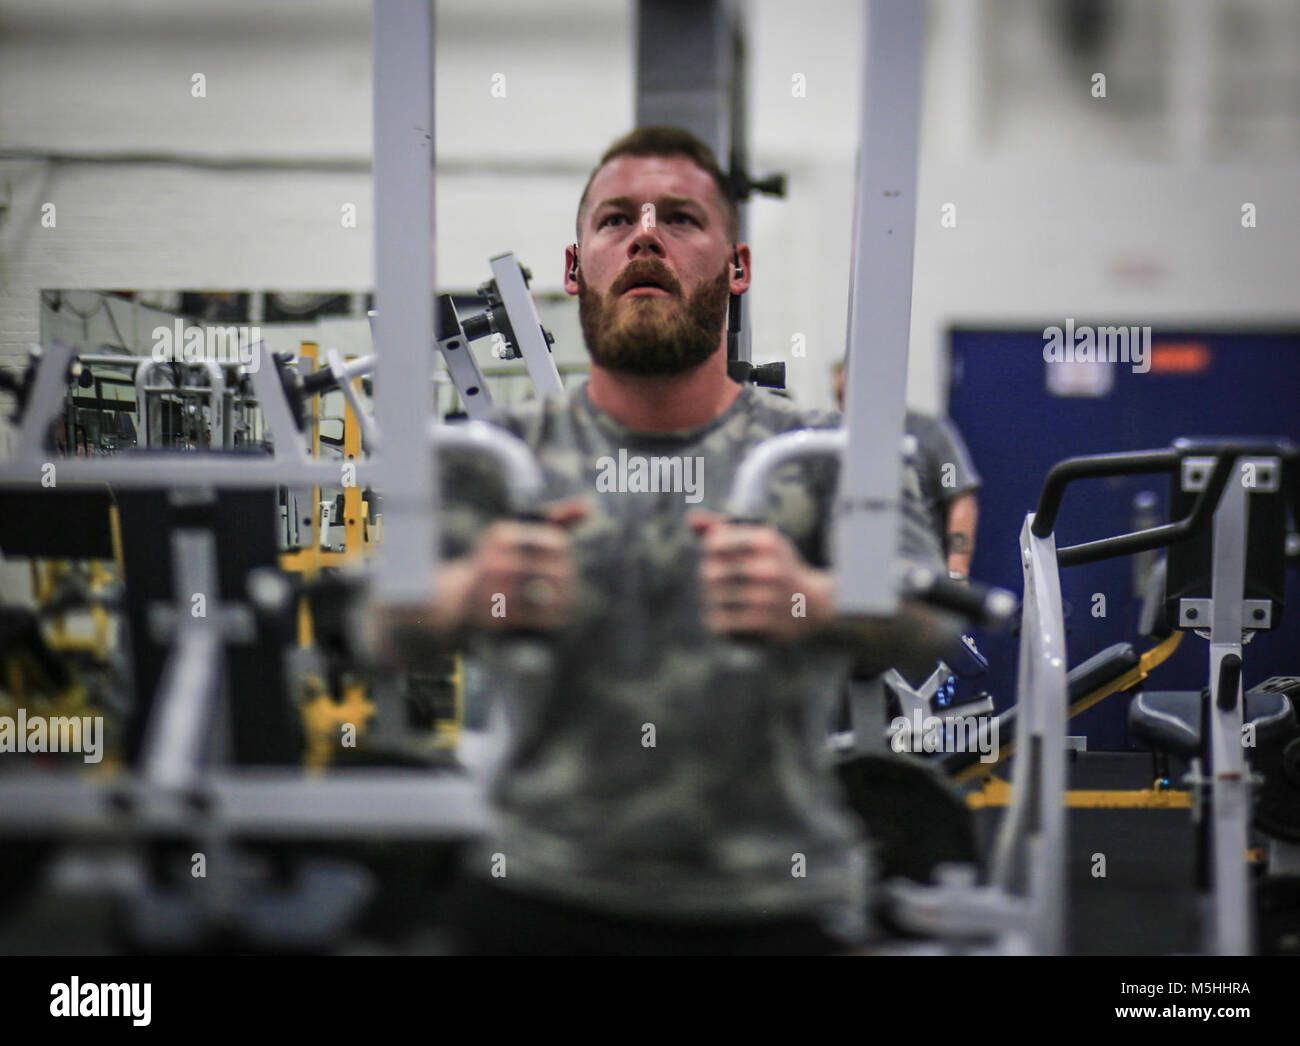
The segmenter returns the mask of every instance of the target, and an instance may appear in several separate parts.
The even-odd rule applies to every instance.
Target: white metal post
[[[1240,673],[1236,677],[1236,692],[1224,697],[1225,708],[1219,707],[1221,661],[1230,655],[1241,658],[1248,507],[1247,491],[1238,470],[1225,487],[1214,517],[1211,628],[1209,659],[1210,701],[1204,731],[1208,733],[1212,784],[1211,805],[1213,916],[1210,950],[1217,955],[1250,955],[1253,940],[1249,874],[1245,858],[1251,817],[1250,777],[1242,741],[1243,703]]]
[[[383,603],[425,604],[431,596],[438,529],[436,518],[436,456],[427,435],[433,412],[431,382],[435,284],[434,245],[434,21],[432,0],[375,0],[373,11],[375,267],[377,300],[374,327],[378,365],[375,380],[376,417],[384,431],[379,457],[379,489],[384,499],[384,537],[376,579],[376,598]]]
[[[890,614],[897,606],[895,555],[900,536],[901,460],[910,326],[920,82],[924,20],[924,4],[873,0],[868,7],[848,334],[848,366],[845,422],[851,447],[841,466],[835,549],[836,578],[851,581],[836,585],[838,610],[846,614]]]

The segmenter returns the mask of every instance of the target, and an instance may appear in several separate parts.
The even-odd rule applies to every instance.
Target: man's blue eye
[[[626,216],[621,214],[611,214],[603,218],[600,222],[598,227],[603,227],[612,221],[620,219],[626,220]]]

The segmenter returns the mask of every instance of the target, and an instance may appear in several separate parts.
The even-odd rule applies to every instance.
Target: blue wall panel
[[[1115,381],[1108,394],[1093,398],[1060,397],[1047,390],[1042,329],[1027,331],[958,330],[952,333],[950,414],[964,436],[984,480],[973,572],[979,579],[1022,592],[1017,543],[1025,513],[1033,508],[1044,479],[1052,464],[1068,456],[1166,447],[1179,436],[1285,435],[1300,443],[1300,334],[1157,333],[1151,340],[1158,359],[1201,360],[1200,369],[1160,368],[1139,375],[1126,363],[1113,364]],[[1061,572],[1071,666],[1111,643],[1128,639],[1144,650],[1153,642],[1137,635],[1138,601],[1134,596],[1132,558],[1073,567]],[[1130,530],[1135,495],[1146,489],[1157,494],[1162,518],[1167,504],[1167,478],[1155,476],[1086,481],[1068,492],[1057,527],[1058,546]],[[1300,586],[1294,570],[1289,572],[1286,610],[1281,629],[1259,635],[1245,650],[1247,686],[1274,674],[1300,674]],[[1125,726],[1126,698],[1117,694],[1070,723],[1070,733],[1088,734],[1090,748],[1117,750],[1130,747]],[[1198,689],[1204,685],[1207,643],[1188,633],[1177,653],[1147,680],[1150,689]],[[1003,708],[1013,701],[1017,639],[1009,636],[979,636],[981,645],[993,663],[991,676],[981,680]],[[1106,596],[1106,617],[1091,616],[1094,593]]]

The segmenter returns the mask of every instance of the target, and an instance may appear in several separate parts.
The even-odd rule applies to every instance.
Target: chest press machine
[[[1168,548],[1164,608],[1169,628],[1193,632],[1208,641],[1207,687],[1200,691],[1139,693],[1129,705],[1129,728],[1158,754],[1182,756],[1190,762],[1189,784],[1198,823],[1200,883],[1206,895],[1205,948],[1214,955],[1281,950],[1281,942],[1258,932],[1252,873],[1246,859],[1252,822],[1269,838],[1267,866],[1271,879],[1260,884],[1261,898],[1294,891],[1300,867],[1300,746],[1293,701],[1300,693],[1296,679],[1273,679],[1244,692],[1244,647],[1258,635],[1279,628],[1284,601],[1287,511],[1300,521],[1300,451],[1287,441],[1236,441],[1181,440],[1158,456],[1163,470],[1171,473],[1170,512],[1214,517]]]

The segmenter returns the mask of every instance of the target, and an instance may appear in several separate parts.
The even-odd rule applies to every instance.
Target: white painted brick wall
[[[1028,156],[961,156],[950,150],[968,120],[951,35],[955,3],[934,7],[923,135],[909,398],[931,409],[941,402],[943,333],[951,321],[1038,322],[1089,311],[1153,322],[1295,322],[1297,311],[1288,277],[1300,264],[1293,166],[1200,168],[1122,163],[1122,141],[1093,120]],[[197,3],[142,0],[110,5],[78,0],[0,0],[0,149],[162,151],[281,160],[324,158],[365,165],[370,145],[369,5],[363,2]],[[370,179],[363,171],[309,172],[2,162],[0,171],[0,362],[21,353],[39,332],[39,288],[367,289],[373,280]],[[591,161],[632,120],[632,5],[562,0],[443,0],[438,23],[439,283],[469,290],[486,277],[488,256],[512,248],[534,270],[538,292],[558,291],[575,202]],[[827,367],[843,351],[861,26],[858,0],[830,0],[802,5],[763,0],[752,5],[751,70],[753,168],[789,172],[791,197],[753,205],[755,355],[783,356],[795,332],[806,334],[809,357],[786,361],[801,402],[828,403]],[[1259,206],[1259,229],[1242,231],[1235,216],[1246,199]],[[40,229],[39,208],[47,199],[58,206],[58,229]],[[959,229],[939,229],[938,207],[958,203]],[[358,206],[358,228],[342,229],[338,210],[345,201]],[[206,74],[208,98],[190,98],[190,75]],[[808,75],[808,97],[791,97],[790,74]],[[507,98],[490,96],[492,73],[507,75]],[[1135,264],[1154,274],[1145,285],[1122,277]],[[1031,125],[1051,123],[1039,109]]]

